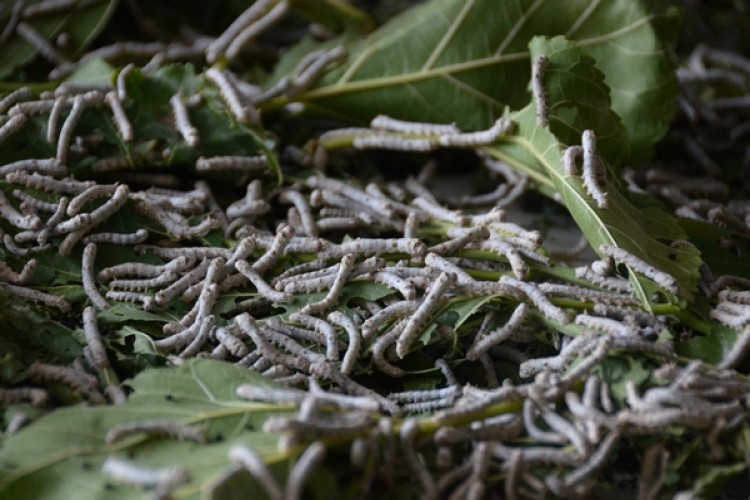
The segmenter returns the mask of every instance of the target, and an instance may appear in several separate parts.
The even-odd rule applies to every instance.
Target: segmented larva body
[[[11,117],[16,116],[24,116],[28,118],[35,115],[50,113],[54,105],[54,99],[43,99],[34,101],[22,102],[15,105],[8,111],[7,116]]]
[[[46,390],[38,388],[31,388],[25,387],[21,388],[7,389],[0,387],[0,402],[5,408],[15,404],[24,403],[29,403],[35,407],[40,407],[46,404],[49,398],[49,394]]]
[[[439,306],[447,291],[452,287],[456,280],[455,275],[443,272],[433,283],[424,299],[412,316],[407,321],[397,341],[396,348],[397,355],[401,358],[405,357],[409,349],[424,328],[431,316]]]
[[[83,253],[81,270],[82,276],[83,286],[87,296],[98,310],[104,310],[108,308],[109,304],[99,292],[93,272],[94,263],[97,252],[97,247],[95,243],[88,243],[84,249]]]
[[[112,196],[118,187],[117,185],[101,184],[97,184],[89,187],[84,191],[71,199],[66,212],[69,217],[72,217],[76,215],[80,212],[84,205],[97,198],[108,197]]]
[[[265,282],[265,281],[246,260],[240,260],[235,263],[235,268],[251,282],[257,289],[258,293],[268,300],[275,303],[290,303],[294,301],[294,297],[292,294],[284,292],[278,292]]]
[[[128,142],[133,141],[133,128],[124,110],[122,102],[115,91],[110,91],[105,96],[105,101],[109,106],[112,111],[114,121],[123,141]]]
[[[442,256],[458,252],[466,247],[470,243],[485,240],[490,236],[489,230],[484,226],[469,228],[453,228],[449,230],[447,234],[451,239],[429,248],[429,252]]]
[[[304,313],[298,312],[289,316],[289,320],[301,323],[306,326],[314,329],[325,338],[326,350],[326,359],[333,361],[338,361],[339,357],[337,334],[331,324],[326,321],[314,317]]]
[[[250,352],[246,345],[227,328],[223,327],[218,327],[213,330],[212,334],[218,342],[226,348],[231,355],[240,358],[247,356]]]
[[[502,276],[499,281],[502,284],[510,285],[519,289],[527,296],[542,313],[546,317],[562,324],[568,324],[570,320],[569,316],[560,308],[551,303],[541,290],[536,285],[511,278],[507,276]]]
[[[170,99],[170,104],[172,108],[175,124],[178,131],[187,145],[191,148],[195,148],[199,144],[200,140],[198,130],[191,124],[190,119],[186,105],[180,94],[174,94]]]
[[[293,204],[299,213],[303,227],[307,236],[316,237],[318,236],[318,231],[316,226],[316,222],[309,204],[306,197],[299,192],[291,189],[287,189],[282,192],[279,197],[279,202]]]
[[[258,112],[253,108],[244,106],[236,90],[223,72],[216,68],[210,68],[205,73],[205,77],[219,88],[220,94],[237,121],[241,123],[258,122],[259,120]]]
[[[364,150],[365,149],[384,149],[396,151],[419,152],[428,152],[436,150],[440,144],[434,139],[421,138],[411,139],[398,136],[383,135],[379,134],[378,135],[362,136],[355,136],[352,142],[352,146],[356,149]]]
[[[17,285],[22,285],[29,282],[38,268],[38,261],[32,258],[25,263],[20,273],[16,273],[4,262],[0,261],[0,281],[7,281]]]
[[[46,306],[55,308],[64,313],[69,312],[71,308],[70,303],[63,298],[33,289],[0,282],[0,290],[8,294],[43,304]],[[6,248],[8,242],[6,238]],[[9,239],[12,243],[12,238]]]
[[[347,254],[342,259],[334,280],[327,295],[323,299],[318,302],[305,305],[301,310],[301,314],[318,314],[332,308],[336,303],[343,292],[343,289],[352,271],[356,258],[354,254]]]
[[[415,448],[415,440],[420,429],[419,423],[413,418],[409,418],[404,421],[401,427],[400,434],[400,438],[403,456],[408,466],[417,477],[422,487],[422,491],[425,496],[430,498],[434,497],[436,490],[436,485],[434,480],[425,466],[418,458]]]
[[[425,257],[425,264],[430,267],[442,272],[451,273],[456,276],[456,282],[459,284],[466,284],[475,281],[472,277],[458,266],[438,255],[430,252]]]
[[[365,277],[377,283],[387,286],[396,290],[403,296],[405,300],[410,301],[414,300],[416,297],[416,290],[413,284],[392,273],[380,271],[378,272],[367,274]]]
[[[17,172],[21,171],[43,173],[49,175],[60,175],[66,173],[67,170],[65,166],[55,158],[51,158],[47,159],[26,159],[13,162],[0,166],[0,177],[3,177],[12,172]]]
[[[238,16],[225,31],[214,40],[206,49],[206,59],[209,64],[213,64],[222,56],[229,45],[238,35],[242,30],[255,21],[260,18],[272,7],[276,0],[258,0]]]
[[[42,228],[44,224],[38,216],[34,214],[21,215],[10,203],[2,192],[0,192],[0,215],[8,221],[12,225],[19,229],[38,230]]]
[[[284,492],[283,498],[287,500],[301,500],[305,485],[314,470],[322,461],[325,457],[326,453],[326,445],[321,441],[317,441],[313,443],[301,454],[292,468],[289,474]]]
[[[252,268],[260,275],[266,272],[278,259],[282,254],[294,235],[294,230],[291,226],[284,224],[278,228],[272,244],[265,253],[253,263]]]
[[[212,315],[208,315],[201,320],[199,329],[197,334],[183,351],[179,354],[179,358],[186,359],[195,357],[208,339],[211,331],[215,326],[215,317]]]
[[[604,276],[595,272],[588,266],[583,266],[575,269],[575,276],[578,278],[585,279],[593,284],[612,291],[629,294],[633,293],[632,285],[626,280],[621,278]]]
[[[122,291],[116,291],[110,290],[106,292],[105,297],[111,300],[122,302],[127,302],[139,304],[147,311],[153,310],[155,307],[154,297],[136,292]]]
[[[504,240],[499,238],[492,238],[486,240],[467,244],[467,249],[476,249],[493,253],[504,256],[507,260],[515,277],[519,280],[524,279],[527,269],[526,265],[520,254],[519,249],[515,247],[511,244]]]
[[[466,354],[466,358],[473,361],[478,359],[492,347],[510,338],[513,333],[521,326],[528,314],[528,308],[525,303],[519,303],[506,323],[485,336],[481,338],[477,336],[473,344]]]
[[[614,335],[624,336],[635,335],[637,332],[635,328],[631,326],[614,319],[584,314],[580,314],[575,317],[574,323],[579,325],[613,334]]]
[[[16,26],[16,32],[26,41],[33,46],[35,50],[51,63],[61,65],[66,64],[70,64],[69,60],[66,58],[43,36],[29,24],[22,21]]]
[[[135,486],[154,489],[167,490],[184,483],[190,481],[190,475],[186,470],[180,467],[173,467],[158,469],[147,469],[115,457],[109,457],[102,466],[102,473],[124,483]]]
[[[569,285],[545,282],[538,285],[539,289],[546,294],[574,298],[580,300],[607,304],[630,305],[634,306],[638,305],[638,301],[631,295],[621,295],[598,290],[595,290],[574,285]]]
[[[230,156],[200,157],[196,163],[196,171],[203,171],[232,170],[245,171],[253,171],[264,170],[268,168],[268,158],[264,155],[258,155],[256,156]]]
[[[349,317],[340,311],[334,311],[327,316],[328,321],[335,325],[340,326],[344,329],[348,337],[348,346],[341,364],[341,372],[346,375],[350,374],[354,367],[360,352],[361,346],[361,337],[359,329]]]
[[[458,134],[462,131],[454,124],[440,124],[416,122],[405,121],[392,118],[385,115],[378,115],[371,121],[370,126],[375,129],[379,129],[394,132],[416,135],[437,135]]]
[[[261,16],[256,18],[245,26],[231,41],[226,48],[224,55],[230,61],[235,60],[245,45],[266,31],[281,20],[289,10],[290,6],[287,0],[282,0]]]
[[[11,136],[20,130],[25,124],[27,120],[26,116],[22,114],[19,114],[12,117],[0,127],[0,145],[4,142]]]
[[[608,207],[607,195],[600,185],[599,177],[604,177],[605,167],[597,155],[596,142],[596,137],[593,130],[585,130],[582,135],[583,161],[582,174],[583,186],[590,196],[594,199],[597,204],[598,208],[605,209]]]
[[[605,437],[597,449],[584,464],[574,469],[561,480],[555,478],[547,483],[561,481],[563,491],[571,489],[577,484],[594,479],[604,466],[614,451],[615,447],[619,442],[620,434],[620,430],[614,430]]]
[[[250,448],[245,446],[235,445],[229,451],[229,460],[234,463],[240,465],[247,470],[260,485],[268,496],[270,500],[283,500],[283,491],[263,459]]]
[[[120,102],[124,102],[128,100],[127,83],[127,78],[132,74],[136,67],[133,63],[128,63],[118,74],[116,80],[116,88],[117,96]]]
[[[379,311],[365,321],[361,328],[362,336],[364,340],[369,341],[377,332],[380,326],[389,320],[401,317],[414,311],[417,309],[418,303],[414,301],[399,301]]]
[[[361,257],[367,257],[393,253],[404,253],[415,259],[422,261],[427,252],[427,247],[421,240],[417,239],[391,238],[358,238],[341,244],[337,247],[332,248],[328,253],[332,255],[343,255],[351,253]]]
[[[31,90],[27,87],[22,87],[9,93],[4,97],[0,101],[0,115],[4,114],[13,106],[19,102],[32,98]]]
[[[439,144],[444,147],[474,147],[493,144],[501,138],[511,132],[515,129],[515,125],[512,121],[500,117],[490,129],[483,131],[469,133],[440,135],[439,140]]]
[[[312,57],[308,60],[303,59],[295,70],[290,88],[286,89],[287,96],[293,97],[313,86],[320,78],[331,64],[345,60],[348,54],[344,47],[340,46],[334,48],[329,51],[316,54],[310,54]]]
[[[148,231],[142,228],[133,233],[120,233],[106,232],[90,234],[83,239],[83,244],[94,243],[106,243],[125,246],[138,244],[146,241],[148,237]]]
[[[141,435],[167,437],[171,439],[175,439],[203,443],[207,442],[207,436],[204,430],[196,426],[186,425],[171,421],[144,421],[120,425],[115,427],[108,431],[105,437],[106,444],[114,444],[135,435]]]
[[[536,109],[537,124],[546,128],[549,124],[549,99],[547,91],[544,86],[545,72],[550,60],[544,55],[538,57],[533,61],[532,68],[531,87]]]
[[[69,114],[63,124],[57,144],[57,151],[56,158],[64,164],[66,161],[70,142],[74,132],[74,130],[86,106],[84,99],[81,95],[76,95],[73,101],[73,105]]]
[[[583,154],[583,147],[575,145],[569,147],[564,151],[563,158],[563,163],[565,175],[568,176],[578,175],[579,171],[578,167],[576,163],[577,159]]]
[[[471,221],[471,217],[464,214],[460,211],[456,210],[450,210],[421,196],[418,196],[410,202],[416,207],[420,209],[432,218],[449,222],[462,226],[467,226]]]
[[[676,278],[667,273],[657,269],[641,259],[621,248],[608,245],[601,245],[599,248],[600,252],[629,267],[650,279],[666,290],[675,294],[679,293],[679,286]]]
[[[63,366],[53,365],[38,362],[34,362],[27,370],[27,374],[32,381],[41,382],[55,382],[63,384],[74,390],[78,391],[88,397],[93,401],[94,399],[103,400],[97,390],[98,381],[95,377],[84,372],[80,372],[72,368]]]
[[[361,189],[338,180],[320,176],[309,176],[305,182],[308,188],[315,189],[326,189],[339,194],[357,202],[372,208],[377,213],[383,214],[381,215],[389,218],[396,216],[388,201],[369,194]]]

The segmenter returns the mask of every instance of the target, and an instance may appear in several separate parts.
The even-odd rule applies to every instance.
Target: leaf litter
[[[598,496],[618,484],[617,459],[636,455],[644,466],[628,475],[626,489],[647,499],[665,492],[702,495],[746,469],[745,431],[749,382],[741,370],[748,347],[747,273],[728,264],[746,247],[747,219],[743,201],[729,200],[730,186],[710,154],[730,154],[737,144],[703,145],[681,129],[673,129],[700,172],[697,176],[654,167],[626,169],[628,157],[641,162],[667,129],[667,121],[643,114],[655,101],[666,116],[677,98],[680,119],[725,129],[716,112],[737,106],[739,118],[730,119],[732,141],[742,138],[743,100],[694,93],[699,86],[744,86],[750,64],[739,55],[699,46],[676,75],[682,92],[674,93],[666,59],[671,38],[659,32],[674,14],[637,3],[627,16],[618,18],[623,2],[574,2],[560,12],[543,1],[522,2],[520,14],[504,4],[494,15],[509,27],[497,31],[499,49],[473,51],[467,29],[489,30],[493,23],[479,21],[490,2],[435,0],[391,20],[368,39],[308,53],[263,91],[227,65],[247,62],[246,48],[289,14],[290,2],[258,0],[218,39],[116,43],[70,59],[52,56],[48,33],[21,22],[0,40],[24,39],[54,64],[53,78],[73,74],[67,82],[8,94],[0,104],[2,252],[2,317],[9,323],[0,396],[7,424],[0,454],[0,492],[16,496],[94,497],[105,493],[185,497],[241,491],[289,498],[349,491],[372,496],[395,486],[406,496],[478,498],[500,490],[509,498]],[[420,154],[464,147],[494,191],[459,197],[436,190],[430,162],[414,177],[358,174],[344,179],[336,171],[351,161],[372,162],[364,150],[381,149]],[[563,204],[600,260],[570,265],[510,208],[530,189]],[[327,129],[300,148],[266,121],[283,104],[292,115],[297,105],[369,122],[371,127]],[[612,63],[637,42],[654,50],[644,77],[660,83],[646,93],[615,72]],[[110,12],[44,1],[13,8],[9,20],[93,14],[92,36]],[[404,67],[382,67],[393,49],[424,35],[425,47],[400,55]],[[322,17],[362,21],[363,12],[332,1]],[[103,64],[95,84],[80,82],[99,58],[111,64],[135,62],[113,73]],[[486,88],[496,65],[508,65],[502,81]],[[426,91],[442,98],[441,111],[419,99]],[[676,476],[672,460],[702,472]],[[629,91],[644,97],[639,105],[624,102]],[[3,72],[27,64],[21,53]],[[554,23],[534,32],[555,10]],[[474,59],[455,60],[465,47]],[[385,161],[415,163],[395,154]]]

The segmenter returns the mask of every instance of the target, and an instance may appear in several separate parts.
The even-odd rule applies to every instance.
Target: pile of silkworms
[[[750,349],[750,281],[734,276],[704,276],[703,290],[711,306],[706,315],[736,332],[736,340],[718,366],[684,362],[672,345],[682,326],[670,307],[648,312],[637,299],[625,267],[674,295],[680,290],[676,279],[620,248],[604,245],[596,249],[603,259],[585,262],[586,242],[571,251],[544,247],[542,233],[512,221],[509,209],[524,193],[530,181],[507,165],[479,154],[478,162],[493,188],[479,193],[444,195],[434,188],[434,162],[404,180],[354,180],[325,175],[326,149],[350,144],[355,150],[381,149],[424,153],[447,147],[472,149],[498,141],[515,132],[515,123],[503,117],[487,130],[467,133],[455,125],[406,122],[380,114],[367,127],[330,130],[317,137],[313,152],[290,146],[282,157],[296,163],[282,166],[293,175],[280,185],[271,187],[268,174],[276,160],[258,146],[224,155],[204,154],[209,131],[200,129],[194,113],[213,91],[233,126],[260,127],[262,105],[282,96],[293,99],[348,56],[340,46],[311,53],[286,77],[264,91],[242,82],[233,71],[211,66],[199,75],[204,88],[195,94],[176,92],[166,101],[164,117],[175,137],[167,145],[135,128],[130,83],[137,71],[147,75],[174,61],[233,62],[263,33],[289,13],[291,1],[258,0],[216,38],[199,36],[188,42],[123,42],[103,47],[71,62],[26,21],[70,8],[71,1],[49,0],[28,5],[20,1],[0,40],[17,34],[55,65],[52,77],[66,76],[91,60],[146,62],[122,67],[112,85],[65,86],[37,95],[23,87],[0,99],[0,148],[30,131],[43,132],[50,155],[4,160],[0,168],[0,293],[18,308],[32,307],[83,329],[83,356],[67,365],[38,361],[27,367],[17,386],[0,387],[0,405],[50,406],[60,385],[94,405],[128,403],[120,383],[108,325],[99,317],[115,305],[159,317],[160,332],[150,334],[154,352],[175,366],[191,358],[210,358],[242,366],[274,382],[274,386],[241,385],[236,397],[295,408],[265,420],[264,431],[280,434],[279,448],[295,460],[283,485],[251,447],[233,446],[226,461],[247,470],[269,498],[302,498],[309,478],[336,452],[347,449],[349,470],[361,475],[360,494],[383,491],[402,478],[417,479],[420,493],[429,498],[478,498],[502,490],[507,498],[581,497],[593,494],[598,477],[612,475],[617,454],[640,454],[641,470],[635,473],[638,498],[657,498],[666,484],[671,443],[666,437],[642,452],[633,441],[677,428],[699,437],[715,462],[727,455],[747,416],[750,381],[736,372]],[[727,200],[730,190],[704,146],[687,136],[678,138],[704,173],[691,177],[655,168],[626,174],[632,190],[643,189],[672,205],[677,215],[714,223],[730,230],[723,245],[735,250],[740,243],[730,234],[750,232],[750,204]],[[704,84],[748,85],[750,61],[700,47],[681,74],[684,118],[714,124],[730,97],[703,103],[691,89]],[[597,208],[608,209],[606,169],[597,155],[594,131],[584,130],[580,142],[563,151],[564,174],[577,177]],[[112,480],[165,494],[193,480],[183,466],[154,469],[111,456],[100,470]],[[104,439],[110,445],[135,435],[206,443],[209,437],[201,426],[146,421],[111,428]],[[606,381],[605,364],[635,354],[655,376],[642,384]],[[86,295],[62,295],[39,271],[57,255],[75,263],[72,285]],[[82,125],[93,114],[105,114],[123,145],[160,143],[147,152],[133,147],[115,154],[101,132]],[[549,125],[544,76],[547,59],[534,61],[531,87],[540,127]],[[178,147],[190,150],[192,183],[161,167]],[[242,195],[228,200],[215,174],[243,175]],[[29,422],[29,416],[18,412],[5,429],[11,435]],[[732,134],[731,150],[750,128],[739,124]],[[441,375],[420,389],[424,372]]]

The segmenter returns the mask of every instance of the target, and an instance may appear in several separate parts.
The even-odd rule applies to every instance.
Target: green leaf
[[[70,42],[66,55],[73,59],[81,55],[104,28],[118,4],[118,0],[104,0],[100,2],[88,3],[84,6],[74,7],[64,12],[52,14],[25,21],[54,46],[54,38],[59,34],[64,32],[68,35]],[[18,69],[33,60],[39,55],[39,51],[15,32],[0,48],[0,79],[6,78]],[[7,9],[8,14],[12,9]]]
[[[545,55],[550,59],[544,82],[549,94],[551,128],[540,127],[536,121],[536,109],[533,102],[511,117],[518,125],[517,134],[510,136],[498,145],[485,149],[491,154],[530,174],[537,181],[546,185],[557,193],[594,249],[598,252],[601,245],[610,245],[622,248],[657,268],[674,276],[679,284],[681,298],[691,300],[696,289],[701,261],[697,250],[692,247],[671,248],[670,243],[677,239],[685,239],[676,221],[665,212],[655,207],[640,209],[630,202],[620,183],[613,166],[626,147],[621,126],[617,117],[610,109],[609,92],[602,73],[598,71],[594,60],[584,54],[577,44],[560,37],[551,39],[534,38],[530,46],[532,58]],[[596,132],[600,155],[607,165],[608,208],[602,210],[585,191],[579,176],[566,176],[561,157],[570,143],[580,144],[580,135],[587,128]],[[651,309],[652,293],[660,289],[653,282],[630,270],[629,277],[637,296],[647,308]]]
[[[350,62],[327,75],[320,86],[297,97],[318,109],[365,122],[380,113],[407,120],[450,123],[454,121],[466,129],[485,129],[508,107],[518,110],[529,101],[527,86],[530,77],[528,44],[534,35],[554,36],[563,34],[576,41],[586,54],[596,59],[613,93],[613,108],[623,119],[630,144],[638,159],[647,155],[651,146],[665,134],[675,108],[676,85],[670,60],[652,24],[674,25],[675,13],[655,9],[652,2],[636,0],[571,0],[563,2],[548,0],[520,0],[512,2],[489,0],[433,0],[391,20],[368,38],[350,45]]]
[[[243,367],[207,360],[191,360],[179,367],[145,370],[129,383],[133,390],[126,404],[115,407],[93,407],[79,406],[57,410],[41,418],[6,441],[0,453],[0,498],[142,498],[143,491],[107,479],[99,472],[106,457],[114,456],[132,461],[146,467],[184,466],[193,479],[175,492],[176,497],[197,496],[199,491],[216,481],[220,474],[229,467],[227,450],[236,443],[250,446],[269,461],[280,461],[282,457],[276,450],[276,437],[260,430],[269,411],[284,411],[284,407],[241,401],[233,393],[242,382],[269,386],[271,383]],[[147,420],[163,420],[198,426],[207,432],[210,441],[205,444],[169,440],[136,438],[109,445],[104,442],[105,434],[115,426]]]

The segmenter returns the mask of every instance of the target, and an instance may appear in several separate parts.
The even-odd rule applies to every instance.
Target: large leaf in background
[[[602,74],[591,57],[586,56],[576,43],[561,37],[550,39],[537,37],[530,44],[532,58],[545,54],[549,59],[544,83],[549,95],[551,125],[549,129],[536,124],[536,108],[533,102],[511,117],[518,125],[518,132],[496,146],[485,148],[489,153],[535,175],[540,182],[550,182],[592,246],[596,251],[603,244],[620,247],[673,276],[678,280],[681,297],[690,301],[697,286],[701,261],[698,251],[691,247],[673,248],[668,244],[672,241],[685,238],[676,220],[656,207],[639,209],[630,202],[625,192],[613,181],[613,169],[609,167],[607,188],[609,208],[601,210],[583,188],[580,176],[565,176],[562,157],[566,145],[580,143],[580,136],[584,129],[593,129],[599,139],[601,156],[604,162],[612,162],[625,145],[623,130],[616,115],[610,111],[609,93]],[[650,307],[652,292],[658,289],[654,284],[630,270],[630,279],[636,294],[646,307]]]
[[[65,54],[74,59],[79,56],[90,44],[106,25],[118,2],[117,0],[103,0],[99,2],[88,2],[84,5],[70,8],[60,12],[34,18],[26,21],[44,37],[54,45],[54,38],[64,31],[69,37],[70,42],[69,47]],[[6,78],[18,69],[38,56],[38,51],[30,44],[15,32],[4,44],[0,45],[0,79]],[[13,6],[22,0],[10,1],[0,20],[0,25],[5,26],[9,19]],[[25,2],[26,5],[32,5],[39,2]]]
[[[266,385],[272,383],[243,367],[207,360],[192,360],[177,368],[145,370],[129,383],[134,390],[123,406],[93,407],[80,406],[55,410],[8,439],[0,452],[0,498],[52,498],[56,499],[115,498],[143,498],[143,490],[120,484],[105,477],[100,472],[103,461],[110,455],[132,461],[142,466],[155,468],[178,465],[187,468],[193,480],[174,492],[177,497],[198,497],[201,490],[205,491],[228,467],[227,452],[232,445],[239,444],[250,446],[269,461],[280,462],[283,457],[277,452],[276,437],[260,430],[268,412],[284,411],[284,407],[238,400],[234,393],[237,386],[243,383]],[[149,440],[137,439],[109,445],[104,440],[106,433],[115,426],[145,420],[165,420],[199,426],[208,433],[209,443],[202,444],[164,439]],[[248,482],[250,489],[245,492],[250,497],[261,494]],[[276,472],[283,473],[283,463]]]
[[[382,113],[406,120],[457,123],[468,130],[488,127],[507,107],[520,110],[529,100],[527,85],[530,75],[528,43],[534,35],[552,36],[564,35],[578,43],[585,53],[595,58],[606,77],[606,82],[612,90],[613,108],[622,118],[635,156],[641,159],[647,155],[651,146],[665,134],[674,110],[677,92],[672,66],[659,36],[675,21],[673,12],[656,11],[652,2],[637,0],[529,0],[508,1],[486,0],[434,0],[393,19],[367,39],[350,45],[350,62],[326,76],[319,87],[297,97],[324,111],[364,121]]]

